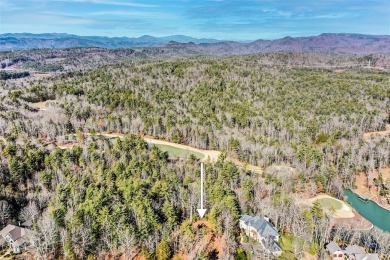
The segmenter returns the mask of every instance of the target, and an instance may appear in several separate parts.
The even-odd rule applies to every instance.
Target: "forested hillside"
[[[64,72],[90,68],[107,64],[118,63],[122,61],[127,61],[134,56],[135,51],[131,49],[119,49],[111,50],[100,48],[70,48],[66,49],[38,49],[26,51],[21,50],[13,52],[0,52],[0,68],[6,70],[15,70],[34,71],[47,73],[54,72]]]
[[[59,73],[90,69],[99,66],[110,64],[130,63],[136,61],[138,62],[153,59],[167,59],[187,57],[218,56],[236,55],[241,53],[240,49],[230,48],[227,43],[206,46],[190,44],[171,43],[163,47],[138,48],[128,49],[111,49],[92,47],[84,47],[57,49],[41,49],[9,51],[0,52],[0,68],[6,72],[10,70],[16,70],[49,73]],[[325,55],[310,53],[281,53],[277,54],[272,52],[267,54],[261,55],[261,64],[268,65],[290,67],[301,67],[358,68],[370,66],[381,68],[390,68],[390,56],[381,53],[354,55]]]
[[[282,233],[298,241],[285,257],[300,258],[305,250],[324,258],[323,246],[332,236],[330,218],[316,206],[308,209],[296,203],[291,195],[309,190],[316,193],[324,192],[343,198],[342,189],[352,187],[357,172],[364,172],[369,176],[373,171],[390,165],[390,135],[363,140],[363,133],[385,129],[385,125],[390,123],[390,75],[389,71],[366,68],[347,69],[311,68],[293,65],[310,61],[335,65],[350,58],[304,54],[267,54],[219,58],[203,57],[172,59],[136,60],[37,79],[26,78],[1,81],[0,96],[0,170],[1,200],[5,206],[1,224],[30,218],[34,219],[38,254],[43,258],[63,255],[75,259],[112,255],[127,257],[140,253],[146,258],[166,259],[188,255],[204,259],[212,255],[206,232],[193,226],[199,201],[199,162],[194,158],[187,160],[175,160],[159,150],[146,144],[139,136],[146,135],[199,148],[224,151],[217,164],[206,163],[207,219],[216,237],[224,242],[222,256],[229,259],[236,255],[239,238],[237,224],[240,213],[252,213],[269,216]],[[339,235],[348,241],[377,241],[382,246],[376,250],[383,255],[390,254],[390,235],[374,228],[366,232],[339,231]],[[226,156],[265,168],[277,165],[291,166],[296,174],[279,176],[265,171],[262,176],[236,166]],[[125,139],[106,139],[95,134],[100,132],[128,134]],[[72,149],[60,149],[55,145],[66,142],[77,143]],[[46,107],[38,109],[33,103],[51,100]],[[263,65],[271,60],[274,64],[289,64],[285,66]],[[390,183],[384,183],[384,189],[390,190]],[[273,257],[264,252],[264,257]]]

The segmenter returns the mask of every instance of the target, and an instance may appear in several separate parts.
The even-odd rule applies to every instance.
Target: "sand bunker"
[[[326,194],[321,194],[313,198],[307,199],[307,201],[311,204],[315,201],[320,199],[325,198],[334,200],[338,202],[342,205],[340,209],[336,209],[331,213],[334,218],[352,218],[356,215],[353,212],[352,208],[344,202],[340,200]]]

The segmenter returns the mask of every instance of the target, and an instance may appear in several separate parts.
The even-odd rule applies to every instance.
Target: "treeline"
[[[21,78],[30,76],[30,73],[28,71],[22,72],[10,72],[0,71],[0,80],[4,80],[13,79]]]
[[[131,49],[109,49],[90,47],[80,48],[48,49],[18,50],[10,52],[11,51],[6,51],[0,52],[0,67],[3,68],[12,67],[20,69],[30,69],[44,72],[65,71],[78,71],[82,69],[92,68],[106,64],[118,63],[121,61],[125,61],[133,58],[135,50]]]

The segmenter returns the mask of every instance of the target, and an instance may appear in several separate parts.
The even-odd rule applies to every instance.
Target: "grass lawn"
[[[188,150],[184,149],[177,148],[172,146],[159,144],[152,144],[161,150],[165,152],[165,151],[168,152],[169,156],[173,158],[189,158],[190,155],[194,155],[197,159],[203,159],[204,157],[205,156],[201,153]]]
[[[294,246],[298,246],[299,250],[303,250],[303,241],[298,239],[295,237],[291,235],[281,235],[280,239],[279,240],[279,244],[283,251],[282,255],[277,259],[283,259],[287,260],[288,259],[295,260],[296,258],[294,254]]]
[[[318,200],[321,206],[325,209],[329,210],[333,209],[334,210],[338,210],[342,208],[342,203],[337,200],[330,198],[320,198]]]

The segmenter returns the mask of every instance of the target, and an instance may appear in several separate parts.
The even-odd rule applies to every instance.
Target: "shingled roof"
[[[337,251],[341,251],[341,249],[336,243],[332,241],[333,242],[328,243],[326,246],[326,247],[331,254],[332,254]]]
[[[23,238],[23,241],[26,240],[25,237],[27,235],[28,231],[27,229],[17,226],[13,225],[7,225],[4,229],[0,231],[0,237],[2,237],[5,241],[5,239],[8,235],[12,240],[14,242],[20,240],[19,242],[20,244],[22,240],[19,239]]]
[[[242,221],[247,225],[257,230],[258,233],[263,237],[267,237],[271,236],[275,237],[279,235],[278,232],[274,226],[264,218],[258,216],[254,216],[242,215],[240,219]]]
[[[7,225],[5,228],[0,231],[0,236],[4,238],[17,226],[11,225]]]
[[[347,247],[346,246],[345,253],[346,253],[350,255],[355,254],[365,254],[365,252],[364,252],[356,245],[351,245]]]
[[[335,242],[332,241],[326,245],[326,247],[331,254],[332,254],[337,251],[341,251],[349,257],[353,257],[349,259],[362,260],[378,260],[380,259],[378,255],[379,254],[367,254],[361,249],[356,245],[350,245],[346,247],[344,246],[343,245],[341,249]]]
[[[270,237],[268,237],[268,239],[267,237],[263,243],[264,247],[272,252],[281,252],[282,250],[282,248],[278,245],[279,244]]]

